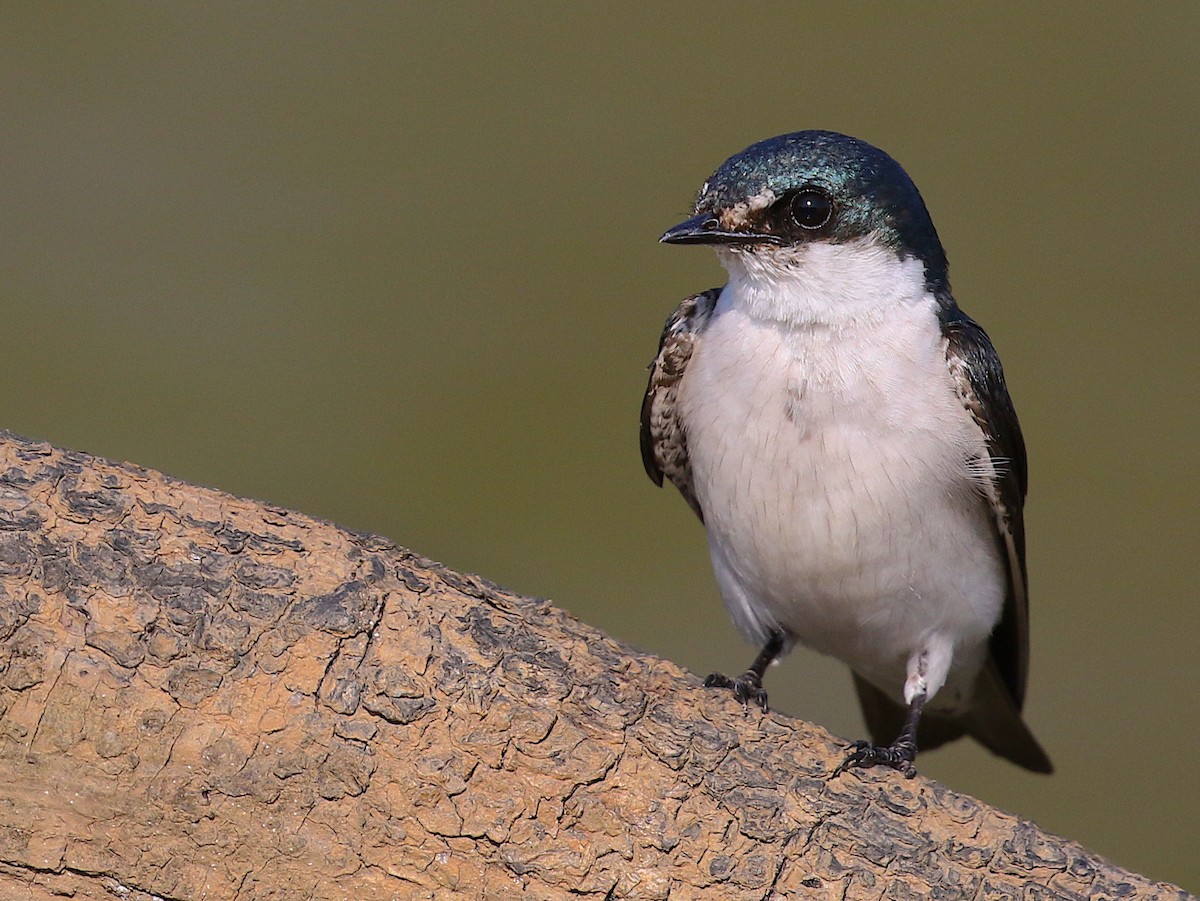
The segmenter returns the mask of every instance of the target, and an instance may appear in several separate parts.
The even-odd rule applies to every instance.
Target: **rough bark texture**
[[[828,779],[844,747],[818,728],[776,715],[745,715],[729,696],[703,691],[694,677],[668,662],[634,651],[550,605],[441,568],[386,541],[288,511],[182,483],[153,472],[0,434],[0,898],[212,899],[559,898],[1064,898],[1135,899],[1186,897],[1180,890],[1116,869],[1078,846],[927,780],[880,770]]]

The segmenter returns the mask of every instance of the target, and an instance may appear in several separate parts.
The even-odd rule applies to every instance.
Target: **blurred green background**
[[[1034,650],[1028,717],[1059,768],[1052,778],[1030,776],[967,743],[921,758],[923,772],[1074,839],[1126,866],[1200,890],[1198,587],[1200,332],[1197,322],[1200,96],[1197,5],[1002,7],[790,5],[484,5],[6,4],[0,51],[0,271],[4,316],[0,424],[25,435],[144,465],[380,533],[438,559],[554,601],[625,640],[703,672],[741,669],[754,653],[732,631],[712,581],[701,529],[676,493],[652,488],[638,459],[636,414],[663,318],[683,295],[723,281],[711,252],[657,245],[658,233],[684,216],[701,181],[728,155],[773,134],[816,126],[846,131],[884,147],[904,164],[923,191],[950,256],[956,296],[999,345],[1029,446],[1032,486],[1028,514]],[[773,704],[852,738],[864,735],[847,673],[839,665],[800,651],[768,678]]]

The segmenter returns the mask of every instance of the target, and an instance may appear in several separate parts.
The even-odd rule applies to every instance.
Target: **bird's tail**
[[[989,657],[976,685],[974,700],[970,712],[963,717],[968,733],[991,751],[1033,772],[1052,773],[1053,766],[1048,756],[1023,720],[1020,708],[1005,685],[993,660]]]

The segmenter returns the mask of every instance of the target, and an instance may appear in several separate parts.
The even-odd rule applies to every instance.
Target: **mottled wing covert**
[[[1008,570],[1008,590],[1002,617],[991,637],[991,652],[1001,677],[1019,709],[1023,705],[1028,671],[1028,615],[1023,508],[1027,487],[1027,467],[1025,447],[1017,417],[1007,390],[999,358],[985,331],[954,305],[942,313],[943,331],[947,339],[947,362],[961,400],[984,432],[996,477],[984,490],[991,506],[999,545]]]
[[[717,288],[686,298],[668,318],[661,339],[658,353],[651,364],[649,381],[641,411],[641,448],[644,465],[651,479],[661,487],[664,476],[674,484],[702,521],[703,514],[694,493],[684,425],[681,420],[677,403],[678,387],[684,375],[687,364],[699,342],[722,289]]]

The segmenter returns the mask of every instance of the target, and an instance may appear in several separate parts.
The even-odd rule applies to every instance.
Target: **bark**
[[[0,898],[252,899],[487,898],[964,898],[1180,898],[1182,890],[1117,869],[1077,845],[932,782],[877,769],[829,778],[845,747],[819,728],[779,715],[746,715],[730,696],[704,691],[691,673],[621,644],[542,600],[516,596],[473,576],[459,575],[374,536],[122,465],[0,433]]]

